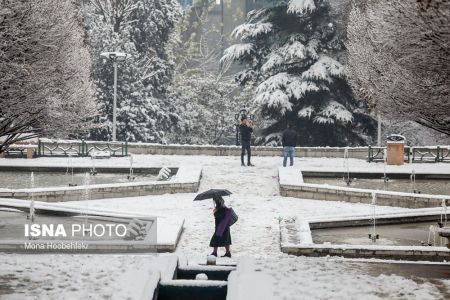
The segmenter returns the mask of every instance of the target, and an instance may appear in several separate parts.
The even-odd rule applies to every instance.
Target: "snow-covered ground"
[[[234,193],[226,199],[227,205],[232,206],[239,216],[239,221],[231,229],[233,245],[232,250],[233,258],[248,256],[255,257],[257,266],[272,277],[276,288],[274,296],[278,299],[412,299],[450,299],[450,280],[431,278],[426,274],[418,273],[414,275],[380,271],[364,262],[335,258],[311,258],[290,256],[280,252],[278,219],[291,216],[312,217],[370,213],[371,209],[370,205],[341,202],[309,200],[283,197],[279,196],[278,183],[278,168],[281,164],[281,157],[255,157],[253,161],[256,167],[240,167],[240,157],[182,156],[153,156],[135,155],[134,160],[135,164],[141,166],[183,166],[202,165],[203,170],[200,192],[211,188],[226,188]],[[187,258],[190,263],[205,262],[207,254],[212,250],[207,247],[215,226],[212,214],[213,205],[211,200],[193,202],[195,194],[174,194],[120,199],[108,199],[83,202],[70,202],[61,204],[68,206],[88,206],[92,209],[104,208],[126,212],[135,212],[163,216],[177,216],[185,218],[185,228],[177,250],[178,255]],[[314,169],[338,169],[343,167],[343,159],[300,158],[296,160],[296,167]],[[15,272],[11,266],[2,268],[13,260],[20,262],[23,255],[0,254],[0,277],[11,276],[25,280],[27,271]],[[67,159],[62,158],[43,158],[34,160],[0,160],[0,165],[16,163],[31,165],[66,165]],[[436,171],[450,173],[449,164],[414,164],[416,172]],[[362,169],[384,169],[381,164],[352,159],[349,168]],[[96,166],[103,165],[129,165],[128,158],[115,158],[96,162]],[[380,207],[376,210],[381,213],[407,210],[402,208]],[[90,165],[90,159],[77,159],[76,164]],[[4,294],[4,299],[18,299],[10,294]],[[63,294],[68,287],[56,287]],[[78,261],[80,256],[70,256],[70,260]],[[397,167],[407,172],[411,166]],[[40,272],[39,266],[33,265],[33,270]],[[105,265],[112,274],[117,271]],[[48,277],[53,273],[42,270]],[[117,275],[124,269],[118,268]],[[99,294],[105,292],[100,288]]]
[[[167,275],[167,267],[171,267],[172,272],[176,265],[176,260],[169,256],[143,255],[17,255],[5,254],[1,257],[0,282],[0,298],[21,300],[30,299],[63,299],[67,300],[88,299],[115,299],[119,300],[128,299],[147,299],[149,291],[153,292],[158,283],[159,279]]]

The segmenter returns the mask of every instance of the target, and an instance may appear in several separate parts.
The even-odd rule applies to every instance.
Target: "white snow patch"
[[[327,56],[320,56],[320,58],[306,71],[302,73],[302,78],[312,80],[320,80],[325,81],[330,83],[333,82],[333,77],[342,77],[344,73],[344,69],[342,65],[337,61]]]
[[[351,112],[347,110],[344,106],[336,101],[332,100],[326,104],[325,108],[324,108],[318,112],[318,116],[314,119],[322,117],[328,119],[332,119],[339,122],[345,123],[349,123],[353,122],[353,116]],[[320,120],[316,122],[320,123]]]
[[[290,0],[288,5],[288,9],[287,12],[296,14],[298,13],[311,12],[315,10],[316,8],[314,1],[315,0]]]
[[[253,53],[252,52],[255,46],[251,43],[245,43],[243,44],[235,44],[225,49],[224,54],[220,60],[220,63],[224,63],[236,60],[247,54]]]
[[[231,35],[236,38],[240,37],[242,39],[240,40],[245,40],[251,37],[253,38],[258,36],[258,35],[267,33],[271,31],[273,27],[273,24],[269,22],[264,22],[266,23],[259,23],[253,24],[249,23],[245,23],[238,26],[234,29]]]

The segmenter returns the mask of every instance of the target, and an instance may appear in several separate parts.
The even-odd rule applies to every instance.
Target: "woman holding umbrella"
[[[226,253],[221,257],[227,257],[231,258],[231,254],[230,249],[231,241],[230,226],[234,224],[238,219],[238,217],[232,208],[226,207],[222,196],[226,196],[231,195],[231,192],[225,189],[211,189],[199,194],[195,197],[194,201],[199,201],[213,198],[215,208],[213,212],[215,220],[215,231],[211,239],[210,243],[210,247],[214,248],[213,252],[210,254],[217,257],[217,251],[218,247],[225,247]]]
[[[224,203],[224,199],[220,196],[214,196],[213,199],[215,206],[214,210],[215,226],[215,231],[211,239],[210,243],[210,247],[213,247],[214,251],[210,254],[217,257],[217,251],[218,247],[225,247],[226,253],[221,257],[227,257],[231,258],[230,245],[232,244],[231,240],[230,227],[231,213],[231,209],[226,207]]]

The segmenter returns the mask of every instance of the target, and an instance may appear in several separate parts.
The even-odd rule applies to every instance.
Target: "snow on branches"
[[[240,37],[242,41],[248,38],[252,38],[256,37],[261,34],[265,34],[271,31],[274,25],[268,22],[267,22],[265,23],[255,23],[257,24],[248,23],[242,24],[238,26],[233,30],[232,35],[232,36],[236,38]]]
[[[342,77],[344,72],[343,66],[335,60],[327,56],[321,56],[318,61],[317,61],[306,71],[302,73],[302,79],[325,81],[332,84],[334,77]]]
[[[320,90],[320,87],[315,83],[311,81],[306,81],[299,79],[301,78],[295,78],[298,80],[293,80],[286,86],[287,90],[290,96],[296,99],[300,99],[310,92],[316,92]],[[325,86],[321,86],[322,89]]]
[[[283,73],[279,73],[271,77],[264,81],[257,87],[256,92],[257,95],[255,99],[255,102],[261,105],[266,106],[270,108],[277,109],[283,115],[288,111],[292,111],[292,104],[289,100],[289,97],[286,92],[286,87],[289,82],[289,75],[284,72]]]
[[[336,101],[332,100],[327,103],[325,107],[319,111],[314,119],[315,122],[320,123],[327,123],[332,124],[336,121],[345,123],[349,123],[353,122],[353,116],[351,112],[347,110],[344,106]]]
[[[224,51],[224,54],[220,60],[220,63],[225,63],[227,62],[241,59],[244,55],[249,55],[252,53],[254,45],[251,43],[246,43],[244,44],[236,44],[231,46]]]
[[[385,116],[399,120],[411,120],[442,133],[450,135],[450,98],[449,94],[450,78],[450,47],[448,42],[450,38],[450,1],[442,0],[425,1],[409,0],[391,0],[388,5],[380,1],[366,0],[361,2],[355,2],[350,13],[347,31],[348,40],[347,45],[349,56],[348,76],[352,87],[364,97],[370,106]]]
[[[316,7],[314,0],[290,0],[288,5],[288,9],[287,12],[291,14],[300,14],[313,11],[317,8]]]
[[[261,71],[265,73],[270,71],[284,64],[294,63],[302,60],[306,58],[307,54],[307,49],[302,43],[298,41],[294,41],[293,43],[288,43],[276,50],[271,52],[268,56],[267,60],[261,68]]]
[[[85,43],[83,29],[80,25],[81,19],[76,5],[70,0],[16,0],[14,1],[1,1],[0,16],[0,89],[0,137],[4,138],[0,145],[0,152],[4,151],[7,146],[26,137],[34,137],[42,135],[65,137],[69,134],[85,133],[92,125],[91,120],[97,113],[97,106],[93,98],[90,78],[91,70],[91,59]]]

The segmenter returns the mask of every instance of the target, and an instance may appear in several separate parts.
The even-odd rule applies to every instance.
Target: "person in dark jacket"
[[[287,159],[289,156],[290,160],[290,166],[293,166],[296,142],[296,133],[291,127],[291,125],[288,125],[287,129],[284,130],[282,135],[283,157],[283,167],[286,167]]]
[[[253,131],[252,125],[253,125],[251,120],[247,119],[244,115],[241,119],[241,125],[239,126],[240,132],[242,149],[241,154],[241,166],[245,166],[244,160],[245,152],[247,152],[247,166],[254,166],[251,162],[251,146],[250,148],[251,135]]]
[[[211,239],[210,243],[210,247],[214,248],[213,252],[210,254],[217,257],[217,251],[218,247],[225,247],[226,253],[222,257],[231,257],[230,246],[232,244],[231,240],[230,227],[231,213],[231,209],[225,206],[223,197],[217,196],[213,198],[215,206],[214,212],[215,224],[215,231]]]

